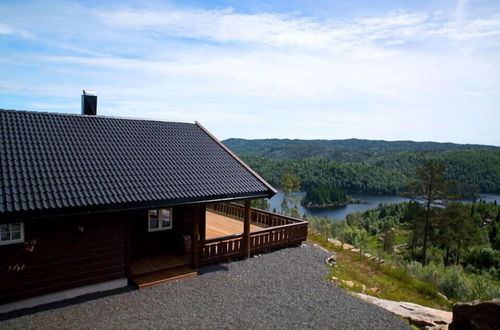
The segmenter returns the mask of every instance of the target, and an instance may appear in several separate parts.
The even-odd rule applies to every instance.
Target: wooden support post
[[[195,269],[199,267],[200,259],[200,246],[199,242],[200,236],[200,222],[201,210],[198,204],[194,207],[193,223],[192,234],[192,249],[191,254],[192,252],[191,259],[192,267],[196,268]]]
[[[206,239],[206,206],[205,204],[200,206],[201,217],[200,220],[200,245],[202,246],[204,243]]]
[[[129,216],[125,216],[125,223],[126,229],[125,227],[126,243],[125,241],[126,247],[126,274],[128,278],[131,278],[132,274],[131,269],[132,257],[131,259],[132,253],[132,236],[131,219]]]
[[[244,224],[243,237],[243,241],[244,247],[243,245],[244,257],[246,258],[250,257],[251,248],[250,245],[250,222],[251,214],[250,201],[245,201],[244,208]]]

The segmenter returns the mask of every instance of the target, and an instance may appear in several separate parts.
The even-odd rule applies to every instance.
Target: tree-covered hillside
[[[385,155],[408,151],[415,152],[431,152],[448,151],[470,149],[493,150],[500,150],[500,147],[481,145],[428,142],[400,141],[365,140],[361,139],[331,140],[301,140],[279,139],[262,139],[250,140],[233,138],[223,141],[228,147],[239,155],[250,156],[256,156],[275,159],[295,159],[316,157],[349,162],[365,159],[379,155]]]
[[[351,140],[282,140],[272,139],[258,140],[228,139],[223,142],[246,161],[253,168],[274,185],[279,186],[280,178],[286,173],[291,173],[300,177],[304,191],[315,184],[327,185],[353,193],[398,193],[406,191],[408,185],[415,177],[416,168],[422,165],[426,159],[435,159],[444,163],[447,169],[448,179],[456,181],[459,188],[465,191],[474,190],[485,192],[500,193],[500,148],[492,146],[466,145],[447,143],[400,141],[391,142],[350,139]]]

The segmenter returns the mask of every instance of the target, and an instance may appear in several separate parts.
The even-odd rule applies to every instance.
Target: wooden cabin
[[[271,249],[298,244],[307,237],[307,223],[300,220],[250,208],[250,199],[271,198],[277,191],[199,124],[95,116],[95,110],[81,115],[6,110],[0,110],[0,313],[47,303],[90,293],[124,287],[133,279],[138,285],[157,282],[158,277],[182,277],[187,266],[193,273],[200,265],[241,257]],[[240,229],[226,232],[209,228],[232,228],[236,225]],[[213,232],[225,234],[214,236]]]

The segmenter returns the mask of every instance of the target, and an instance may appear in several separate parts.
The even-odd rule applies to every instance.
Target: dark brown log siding
[[[126,238],[125,214],[113,214],[79,216],[77,217],[63,217],[55,219],[42,219],[25,222],[25,241],[36,239],[36,244],[32,253],[26,252],[22,244],[0,246],[0,300],[0,304],[21,299],[125,277],[126,257]],[[6,273],[6,267],[17,263],[24,264],[26,269],[18,272]],[[79,232],[78,226],[83,227],[83,232]]]
[[[136,213],[131,223],[131,240],[132,258],[138,258],[151,255],[166,253],[182,253],[183,248],[182,239],[182,235],[192,235],[192,226],[194,207],[191,206],[173,208],[172,214],[173,226],[171,230],[148,232],[148,215],[147,211],[141,211]]]
[[[24,244],[0,245],[0,304],[59,291],[126,277],[128,264],[131,258],[164,253],[182,252],[182,235],[191,235],[194,206],[173,208],[173,229],[148,233],[148,219],[146,210],[128,212],[31,220],[24,223],[26,241],[37,240],[33,253],[26,252]],[[6,273],[6,268],[17,263],[25,265],[25,269],[18,272]],[[78,227],[83,227],[83,232],[78,231]]]

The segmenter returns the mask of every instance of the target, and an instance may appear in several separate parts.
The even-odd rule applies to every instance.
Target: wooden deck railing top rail
[[[258,225],[262,225],[265,227],[272,227],[296,223],[304,223],[305,221],[284,215],[279,214],[254,208],[251,208],[251,222]],[[213,203],[207,205],[207,210],[227,216],[237,219],[242,220],[244,217],[244,206],[234,203]]]
[[[230,240],[238,238],[241,238],[243,234],[241,233],[239,234],[235,234],[223,236],[217,237],[211,239],[207,239],[205,240],[205,244],[208,244],[223,241]]]

